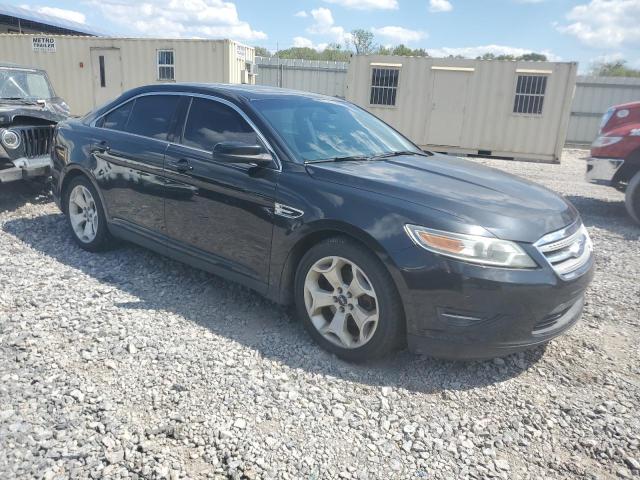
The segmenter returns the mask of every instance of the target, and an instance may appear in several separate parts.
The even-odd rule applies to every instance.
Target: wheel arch
[[[70,165],[65,171],[64,175],[62,177],[60,187],[60,203],[63,213],[67,214],[67,188],[74,179],[80,177],[86,177],[91,182],[99,197],[106,217],[108,220],[110,218],[108,214],[107,206],[101,191],[97,182],[93,175],[90,172],[78,165]]]
[[[390,259],[385,249],[375,238],[365,231],[346,223],[331,221],[318,221],[311,225],[309,229],[296,240],[289,252],[278,277],[279,281],[276,291],[276,302],[287,306],[293,303],[293,291],[296,269],[304,254],[315,245],[329,238],[336,237],[345,237],[361,245],[371,251],[382,263],[397,288],[399,280],[389,265]]]

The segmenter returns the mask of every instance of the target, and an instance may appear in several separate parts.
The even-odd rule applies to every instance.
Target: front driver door
[[[215,161],[212,152],[215,145],[223,141],[238,141],[250,144],[262,144],[252,126],[231,106],[221,101],[192,96],[182,131],[167,150],[165,160],[165,174],[167,178],[167,197],[165,205],[165,216],[170,246],[225,270],[259,290],[266,287],[271,249],[272,227],[272,215],[278,171],[275,164],[271,167],[260,167],[244,164],[233,164]]]

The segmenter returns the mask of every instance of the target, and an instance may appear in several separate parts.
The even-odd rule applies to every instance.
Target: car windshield
[[[370,157],[404,151],[422,153],[419,149],[397,132],[369,113],[345,102],[329,99],[306,97],[288,97],[284,99],[258,99],[253,102],[254,107],[275,130],[300,161],[308,162],[355,157]]]
[[[50,99],[54,96],[47,78],[43,73],[28,70],[0,68],[0,98],[5,99],[28,100]]]

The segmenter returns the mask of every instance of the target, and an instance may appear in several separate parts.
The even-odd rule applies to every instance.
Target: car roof
[[[211,94],[223,97],[232,100],[243,100],[248,101],[262,99],[270,99],[286,97],[290,98],[292,97],[325,99],[330,98],[337,99],[337,97],[328,97],[323,95],[295,90],[268,86],[239,84],[203,83],[187,83],[175,82],[177,83],[150,85],[136,88],[130,91],[131,96],[139,95],[145,93],[168,91],[167,92],[178,91],[192,93]]]

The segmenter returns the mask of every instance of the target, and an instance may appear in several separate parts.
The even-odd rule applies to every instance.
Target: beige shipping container
[[[559,162],[566,136],[577,69],[577,63],[509,61],[496,61],[419,57],[381,56],[353,56],[350,62],[347,77],[346,99],[368,110],[399,130],[422,148],[456,154],[485,155],[546,162]]]
[[[46,70],[58,95],[65,99],[74,115],[81,115],[109,101],[128,89],[148,84],[169,82],[254,83],[255,77],[253,68],[255,57],[253,48],[231,40],[124,38],[15,34],[0,34],[0,61],[41,68]]]

